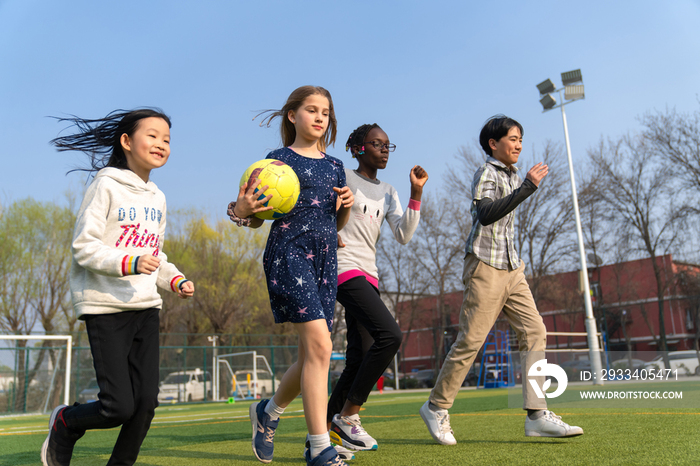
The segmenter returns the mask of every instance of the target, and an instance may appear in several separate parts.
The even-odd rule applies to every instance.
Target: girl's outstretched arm
[[[420,205],[424,186],[428,179],[428,173],[421,167],[417,165],[411,169],[409,176],[411,184],[411,197],[407,208],[404,212],[399,201],[398,193],[392,188],[391,193],[391,201],[385,217],[393,233],[396,240],[401,244],[407,244],[411,239],[418,226],[420,218]]]
[[[338,193],[337,204],[337,230],[340,231],[348,222],[350,213],[350,209],[354,202],[354,196],[348,185],[341,188],[335,187],[332,189]]]

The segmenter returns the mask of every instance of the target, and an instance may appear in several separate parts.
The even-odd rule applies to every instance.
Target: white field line
[[[247,407],[243,410],[190,414],[174,414],[170,415],[165,413],[156,416],[151,424],[171,424],[206,421],[216,419],[220,420],[231,419],[231,420],[248,418]],[[47,432],[48,426],[36,429],[27,429],[27,426],[0,428],[0,432],[5,432],[15,434]],[[422,396],[380,398],[364,403],[366,404],[380,404],[394,401],[423,399],[426,397]],[[295,413],[303,413],[303,408],[301,409],[287,411],[288,414]],[[172,410],[187,409],[185,408],[176,408]]]

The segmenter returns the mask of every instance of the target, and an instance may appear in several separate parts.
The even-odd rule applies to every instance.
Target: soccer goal
[[[275,377],[266,357],[254,351],[225,354],[216,356],[214,380],[214,400],[227,399],[231,397],[238,399],[249,399],[264,398],[272,395],[280,384]]]
[[[69,405],[72,359],[72,335],[0,335],[0,340],[12,341],[51,340],[65,341],[65,345],[48,348],[0,346],[0,353],[11,356],[2,358],[4,370],[0,371],[0,397],[4,396],[8,411],[15,411],[18,406],[25,412],[39,410],[45,412],[54,407],[49,405],[50,401],[55,395],[54,391],[56,386],[60,370],[64,371],[63,404]],[[56,351],[55,357],[43,358],[46,351]],[[60,368],[64,352],[65,354],[65,366]],[[37,405],[39,397],[42,403]]]

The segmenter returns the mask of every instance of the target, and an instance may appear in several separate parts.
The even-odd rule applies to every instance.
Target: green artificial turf
[[[454,446],[437,445],[432,439],[417,411],[429,396],[427,391],[373,393],[361,414],[363,427],[378,440],[379,450],[372,452],[359,452],[351,465],[483,465],[498,464],[519,465],[570,464],[577,465],[700,464],[700,408],[672,409],[597,408],[553,409],[568,423],[581,426],[585,432],[584,436],[568,439],[529,438],[524,436],[524,415],[521,409],[508,408],[508,395],[505,389],[462,390],[451,410],[451,422],[458,444]],[[232,404],[221,403],[165,405],[158,408],[150,431],[142,447],[137,464],[170,466],[259,465],[251,450],[251,428],[248,416],[249,401]],[[0,417],[0,465],[38,465],[40,448],[46,436],[48,415]],[[304,464],[302,457],[306,430],[300,398],[285,411],[275,438],[275,464]],[[102,465],[106,463],[118,433],[117,429],[102,431],[89,431],[77,444],[71,464],[75,466]]]

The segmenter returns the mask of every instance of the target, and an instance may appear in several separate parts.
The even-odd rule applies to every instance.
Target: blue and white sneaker
[[[308,448],[305,452],[305,458],[307,466],[346,466],[346,463],[342,460],[333,446],[330,446],[322,451],[320,455],[312,459],[310,457],[310,451]]]
[[[252,428],[252,448],[255,455],[258,460],[264,463],[269,463],[273,460],[274,442],[274,435],[280,419],[272,421],[267,413],[265,413],[265,409],[270,399],[266,399],[259,402],[254,403],[249,407],[249,412]]]
[[[359,415],[343,416],[337,414],[332,418],[330,434],[331,441],[346,448],[357,451],[360,450],[377,450],[378,446],[376,440],[367,433],[362,426]]]
[[[342,446],[332,443],[331,445],[336,451],[339,457],[344,461],[350,461],[355,459],[354,452]],[[305,445],[304,458],[306,458],[307,452],[310,448],[310,443],[308,439],[308,434],[307,439]]]

